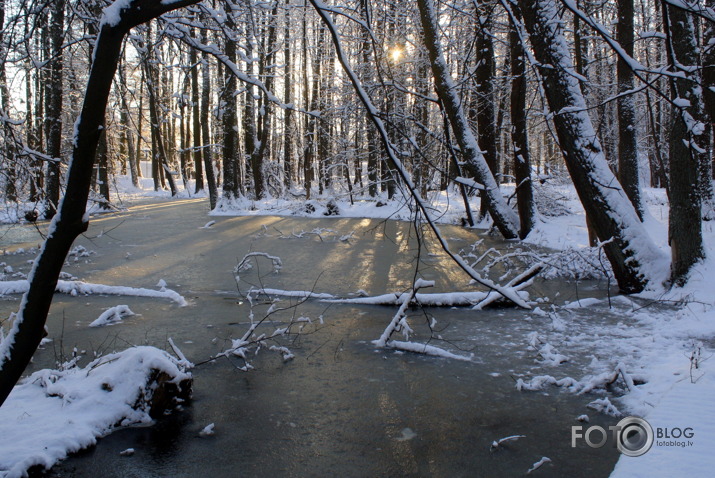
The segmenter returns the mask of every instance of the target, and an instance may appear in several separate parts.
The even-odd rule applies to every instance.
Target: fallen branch
[[[58,280],[56,285],[55,292],[67,294],[74,296],[99,294],[106,295],[144,297],[166,298],[172,300],[182,307],[188,305],[184,297],[171,289],[157,290],[124,286],[113,286],[101,284],[89,283],[81,281],[72,281]],[[29,290],[30,285],[28,280],[19,280],[17,281],[4,281],[0,282],[0,296],[11,294],[25,293]]]

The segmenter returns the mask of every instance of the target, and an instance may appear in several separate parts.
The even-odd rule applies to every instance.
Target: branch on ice
[[[135,315],[127,305],[117,305],[119,306],[112,307],[103,312],[96,320],[89,324],[90,327],[98,327],[122,322],[123,318]]]
[[[250,258],[255,257],[264,257],[268,259],[272,262],[273,266],[273,272],[277,274],[281,270],[283,265],[281,260],[279,257],[270,255],[270,254],[263,252],[252,252],[245,255],[234,269],[234,273],[237,274],[244,271],[252,269],[252,266],[250,262]]]
[[[613,385],[621,378],[627,390],[630,392],[637,390],[635,387],[636,383],[644,383],[644,380],[637,379],[626,372],[624,363],[619,362],[613,372],[604,372],[594,376],[589,376],[585,377],[579,381],[569,377],[558,379],[550,375],[546,375],[536,376],[527,381],[520,378],[516,383],[517,390],[522,391],[539,391],[549,385],[561,387],[565,387],[569,392],[580,395],[591,392],[598,389],[605,389]]]
[[[404,351],[427,355],[464,361],[471,361],[473,358],[473,354],[466,356],[453,353],[438,347],[427,344],[405,341],[399,341],[391,340],[386,343],[385,348],[394,349]]]
[[[539,468],[546,463],[548,463],[552,461],[550,458],[546,457],[542,457],[540,460],[533,464],[531,468],[527,471],[527,474],[531,474],[531,473]]]
[[[170,289],[164,289],[159,291],[145,288],[136,288],[124,286],[113,286],[101,284],[88,283],[80,281],[72,281],[58,280],[55,291],[61,293],[68,294],[74,296],[100,294],[107,295],[164,298],[169,299],[175,302],[182,307],[189,305],[185,298],[176,292]],[[4,281],[0,282],[0,296],[11,294],[26,293],[29,289],[29,284],[28,280],[19,280],[17,281]]]
[[[525,435],[511,435],[513,436],[509,436],[493,441],[490,447],[490,451],[494,451],[500,449],[504,444],[509,442],[511,441],[515,441],[521,438],[525,438],[527,436]]]
[[[499,299],[503,300],[503,297],[490,291],[488,292],[458,292],[436,293],[415,293],[414,295],[409,292],[405,293],[390,293],[374,296],[347,298],[337,298],[337,297],[321,299],[321,301],[331,303],[359,304],[368,305],[401,305],[408,301],[410,305],[418,305],[429,307],[444,307],[473,306],[476,308],[480,308]],[[528,300],[528,293],[520,289],[527,286],[530,282],[525,282],[513,288],[524,301]]]
[[[433,286],[433,283],[428,284],[421,281],[414,283],[412,290],[406,295],[397,312],[378,340],[373,341],[373,344],[380,348],[386,347],[387,343],[394,332],[402,332],[406,340],[409,339],[409,333],[413,331],[409,326],[407,322],[406,310],[414,299],[420,287],[429,287]]]

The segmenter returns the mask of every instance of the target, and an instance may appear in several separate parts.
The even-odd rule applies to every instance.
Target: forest
[[[713,217],[712,157],[713,87],[713,8],[708,1],[542,1],[522,5],[506,0],[431,2],[356,1],[330,3],[285,0],[268,2],[237,1],[196,3],[136,26],[123,44],[111,90],[106,121],[93,166],[91,200],[110,207],[110,191],[116,175],[153,178],[154,189],[208,191],[213,209],[237,198],[289,197],[301,200],[334,195],[391,199],[405,187],[426,198],[429,192],[457,186],[465,196],[478,193],[484,198],[477,219],[490,213],[504,237],[526,237],[533,226],[535,210],[531,181],[570,175],[584,203],[595,203],[588,220],[594,240],[607,241],[617,226],[598,213],[609,208],[587,184],[593,156],[613,172],[639,218],[643,212],[640,185],[667,188],[672,204],[672,241],[675,245],[672,280],[680,281],[703,254],[697,217]],[[0,2],[0,88],[3,121],[0,178],[5,204],[19,204],[16,217],[54,216],[62,192],[97,35],[107,16],[107,1],[6,2]],[[497,186],[515,183],[519,220],[506,207]],[[642,288],[643,282],[631,276],[618,281],[625,290]]]

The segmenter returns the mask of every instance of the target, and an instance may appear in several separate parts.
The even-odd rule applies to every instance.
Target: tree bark
[[[516,186],[517,205],[520,221],[519,237],[523,239],[530,233],[535,224],[535,206],[534,202],[526,109],[527,101],[526,75],[525,60],[526,54],[515,26],[511,28],[509,36],[511,75],[512,79],[511,84],[510,107],[512,126],[512,138],[514,158],[514,171]],[[521,17],[518,11],[515,7],[514,12],[517,20]]]
[[[284,133],[283,144],[284,168],[284,186],[288,192],[292,188],[293,168],[293,117],[291,108],[284,109],[284,124],[283,129]],[[290,0],[286,0],[285,22],[284,35],[284,60],[285,64],[284,73],[284,102],[289,106],[292,101],[292,55],[291,55],[289,11]]]
[[[122,130],[122,136],[121,143],[127,155],[128,167],[131,180],[133,187],[138,188],[139,184],[137,171],[139,166],[137,164],[138,160],[134,148],[133,137],[130,126],[130,112],[127,98],[128,94],[127,90],[126,77],[124,70],[124,63],[123,61],[119,68],[120,81],[119,82],[120,86],[121,106],[120,119]],[[122,149],[119,153],[122,154]]]
[[[705,109],[709,114],[709,120],[711,125],[715,125],[715,22],[710,21],[706,21],[703,37],[703,85],[704,83],[703,96]],[[715,0],[706,0],[706,6],[715,12]]]
[[[485,4],[487,0],[478,0],[477,5],[476,47],[477,66],[474,73],[476,84],[474,112],[473,116],[476,120],[478,145],[491,172],[495,177],[499,172],[497,144],[494,82],[495,70],[495,55],[491,29],[492,20]],[[487,206],[489,201],[484,198],[486,191],[482,190],[479,195],[482,197],[479,215],[480,219],[486,216],[488,212]]]
[[[618,162],[618,178],[641,220],[643,219],[644,209],[640,191],[638,156],[636,110],[634,92],[634,73],[630,67],[620,55],[617,62],[618,97],[618,121],[619,125]],[[633,0],[618,0],[618,13],[617,40],[624,52],[631,58],[634,54],[634,9]]]
[[[260,129],[258,133],[258,142],[251,154],[251,164],[257,166],[253,169],[256,199],[261,199],[266,193],[266,178],[264,172],[264,165],[270,161],[271,127],[272,110],[270,101],[262,91],[261,96],[262,103],[258,114]],[[271,14],[268,21],[267,34],[263,48],[264,52],[259,63],[259,76],[265,78],[264,83],[266,90],[272,91],[274,75],[268,69],[275,68],[274,63],[277,32],[276,23],[278,16],[278,2],[276,1],[273,6]]]
[[[211,83],[211,74],[208,53],[203,51],[201,64],[202,66],[202,85],[201,108],[201,134],[203,141],[202,153],[204,170],[209,191],[210,208],[215,210],[218,200],[218,187],[212,157],[210,144],[212,143],[211,139],[209,118]],[[205,45],[208,40],[205,30],[202,35],[202,41]]]
[[[691,268],[704,257],[701,214],[701,192],[699,186],[699,166],[707,147],[704,143],[704,116],[702,110],[702,97],[700,92],[699,79],[689,68],[698,65],[696,34],[693,16],[680,8],[668,6],[663,2],[663,17],[668,37],[668,44],[670,67],[673,71],[683,73],[679,78],[670,77],[671,95],[674,102],[672,117],[669,161],[670,165],[670,192],[669,237],[672,257],[671,270],[671,281],[677,284],[682,284],[686,281]],[[686,71],[681,70],[680,65],[684,66]]]
[[[706,20],[703,35],[702,76],[703,82],[703,99],[705,110],[708,114],[708,130],[710,138],[710,154],[702,157],[700,172],[701,193],[703,194],[703,218],[709,220],[715,220],[715,192],[714,188],[715,158],[715,22]],[[706,0],[706,6],[715,12],[715,0]]]
[[[158,179],[162,177],[162,173],[168,182],[172,196],[176,196],[178,192],[175,183],[171,169],[169,165],[161,129],[161,120],[159,115],[158,96],[158,87],[155,69],[151,61],[145,60],[146,75],[148,82],[149,108],[152,137],[152,141],[155,148],[153,148],[152,168],[154,176],[155,191],[159,189]]]
[[[221,117],[223,125],[223,197],[229,201],[238,197],[238,177],[237,156],[236,152],[238,144],[237,119],[237,105],[236,96],[237,82],[236,77],[229,69],[225,67],[223,80],[224,84],[221,95],[222,112]],[[227,13],[226,17],[229,31],[225,37],[224,51],[229,61],[235,63],[237,55],[236,50],[236,39],[230,37],[231,31],[236,29],[232,11]]]
[[[7,56],[7,47],[4,36],[5,18],[5,0],[0,0],[0,102],[1,114],[4,119],[0,120],[3,124],[4,142],[2,146],[2,155],[4,158],[4,166],[2,168],[5,178],[5,196],[8,201],[13,202],[17,201],[17,185],[16,187],[17,173],[16,155],[17,145],[12,128],[9,123],[10,95],[7,83],[7,78],[5,64],[5,60]]]
[[[63,62],[62,49],[64,25],[64,16],[65,0],[57,0],[52,6],[52,16],[49,37],[52,59],[50,63],[50,76],[47,88],[46,120],[46,139],[47,149],[46,154],[53,159],[47,163],[46,191],[46,206],[44,215],[46,219],[51,219],[56,214],[60,196],[61,168],[62,161],[61,154],[62,130],[63,76]]]
[[[191,65],[191,102],[192,130],[193,149],[192,153],[194,165],[195,177],[195,194],[204,189],[204,176],[202,158],[202,149],[200,108],[199,85],[199,64],[196,50],[192,48],[189,53],[189,61]]]

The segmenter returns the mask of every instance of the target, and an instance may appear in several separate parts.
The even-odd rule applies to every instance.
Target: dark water
[[[313,323],[287,342],[296,357],[285,364],[278,355],[263,349],[252,362],[255,371],[239,372],[242,361],[224,359],[198,366],[194,371],[194,399],[188,406],[150,427],[121,430],[101,439],[97,446],[69,458],[46,474],[53,477],[354,476],[521,476],[544,455],[553,460],[534,472],[535,476],[608,476],[619,456],[614,449],[571,448],[571,428],[577,416],[588,412],[592,424],[608,425],[616,422],[584,407],[597,396],[575,396],[554,388],[541,392],[517,392],[515,378],[542,372],[526,344],[527,333],[551,326],[549,317],[511,309],[480,311],[457,309],[412,310],[410,319],[419,339],[427,340],[425,323],[434,316],[443,342],[432,343],[474,357],[470,363],[375,349],[370,342],[378,337],[396,310],[392,307],[331,305],[310,301],[275,316],[265,332],[296,314],[310,317]],[[250,308],[241,295],[250,282],[272,288],[310,290],[346,295],[361,289],[373,294],[407,289],[414,274],[417,243],[408,224],[370,220],[277,218],[273,217],[216,218],[214,227],[201,229],[209,220],[205,201],[142,203],[130,211],[93,220],[88,236],[77,241],[93,254],[70,261],[66,271],[88,282],[154,288],[161,278],[192,302],[183,309],[164,299],[57,295],[48,322],[53,343],[37,353],[33,368],[53,366],[57,358],[71,349],[109,351],[144,342],[164,348],[171,336],[191,361],[200,362],[222,350],[246,330]],[[435,250],[422,251],[421,276],[437,281],[437,290],[468,290],[467,279]],[[237,285],[232,269],[248,251],[261,251],[282,257],[283,269],[276,275],[267,261],[245,274]],[[534,293],[552,296],[557,289],[565,300],[599,294],[594,283],[552,283],[535,286]],[[87,328],[105,308],[126,303],[137,315],[111,327]],[[480,238],[475,231],[444,228],[455,248],[464,247]],[[33,242],[29,231],[3,235],[3,248],[13,251],[18,242]],[[26,271],[31,253],[1,256],[16,271]],[[527,436],[496,451],[489,451],[493,440],[516,434]],[[0,298],[1,318],[17,308],[19,296]],[[581,363],[576,359],[557,372],[576,376]],[[216,423],[214,436],[199,437],[199,431],[210,423]],[[268,305],[256,305],[253,313],[259,318]],[[134,447],[135,455],[123,458],[119,452]]]

